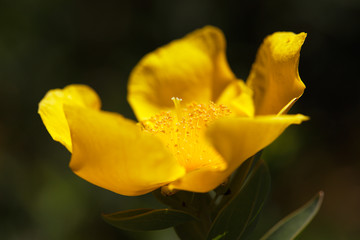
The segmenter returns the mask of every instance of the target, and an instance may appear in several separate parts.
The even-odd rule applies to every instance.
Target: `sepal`
[[[192,215],[196,216],[197,220],[189,221],[178,225],[174,227],[175,230],[180,239],[193,240],[200,240],[205,239],[207,232],[211,225],[211,207],[212,199],[208,193],[197,193],[185,191],[179,191],[171,195],[166,195],[162,194],[160,189],[156,190],[153,193],[158,200],[164,204],[171,207],[171,208],[187,212]]]
[[[239,192],[233,195],[219,212],[214,220],[207,236],[207,240],[215,239],[222,235],[222,239],[243,239],[246,235],[253,227],[262,208],[270,188],[270,177],[268,169],[262,160],[258,160],[255,164],[253,169],[241,188]]]
[[[262,154],[262,150],[256,154],[245,161],[230,177],[227,182],[221,185],[215,189],[214,190],[216,194],[216,197],[221,197],[221,201],[216,206],[213,210],[213,213],[217,213],[219,211],[232,199],[237,195],[244,185],[245,181],[248,179],[251,174],[252,169],[256,166],[256,164],[260,159]]]

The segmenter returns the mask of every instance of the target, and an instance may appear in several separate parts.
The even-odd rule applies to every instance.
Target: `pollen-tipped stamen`
[[[217,105],[211,102],[207,104],[190,103],[185,106],[180,106],[181,99],[174,97],[171,99],[174,103],[175,107],[175,111],[171,111],[163,112],[143,122],[142,121],[143,130],[159,137],[164,143],[166,147],[170,150],[181,165],[185,167],[188,172],[198,169],[198,168],[209,167],[215,170],[221,170],[225,169],[227,165],[222,158],[210,144],[205,140],[205,132],[207,127],[215,120],[230,115],[230,110],[223,105]]]
[[[172,97],[171,99],[173,102],[175,106],[175,110],[176,110],[178,120],[179,122],[182,118],[181,104],[180,104],[182,100],[181,98],[176,97]]]

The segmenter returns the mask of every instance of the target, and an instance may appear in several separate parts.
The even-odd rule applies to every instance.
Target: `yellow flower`
[[[208,192],[226,180],[228,176],[248,158],[271,143],[291,124],[299,124],[308,118],[302,115],[286,115],[287,111],[302,94],[305,87],[298,74],[298,64],[301,47],[306,37],[306,33],[277,32],[267,37],[261,45],[246,83],[235,77],[227,62],[225,52],[225,39],[221,30],[208,25],[146,55],[132,71],[128,86],[128,100],[140,123],[127,119],[118,114],[100,110],[101,103],[99,97],[90,87],[83,85],[71,85],[61,89],[50,90],[39,104],[39,113],[46,127],[53,139],[62,143],[73,154],[69,165],[77,175],[94,184],[120,194],[132,196],[144,194],[161,187],[168,190],[178,189],[197,192]]]

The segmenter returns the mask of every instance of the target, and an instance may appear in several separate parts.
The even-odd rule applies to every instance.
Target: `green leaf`
[[[279,222],[266,233],[260,240],[281,240],[294,239],[309,223],[314,217],[317,213],[322,203],[323,199],[323,192],[319,192],[315,197],[302,207],[289,215],[283,219]]]
[[[129,210],[108,214],[103,214],[103,219],[110,224],[118,228],[123,230],[136,231],[141,231],[158,230],[167,228],[175,226],[179,224],[187,222],[187,221],[196,220],[194,216],[188,213],[179,210],[169,209],[135,209],[133,210]]]
[[[207,237],[208,240],[216,239],[219,235],[223,235],[222,240],[227,240],[240,239],[245,236],[248,230],[248,227],[252,227],[261,209],[268,194],[270,186],[270,176],[267,168],[265,164],[262,160],[258,160],[255,165],[240,191],[229,201],[226,204],[220,211],[216,217],[212,225]]]

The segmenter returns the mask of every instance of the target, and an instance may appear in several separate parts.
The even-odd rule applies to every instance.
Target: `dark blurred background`
[[[238,78],[246,79],[258,47],[265,36],[275,31],[307,32],[308,36],[301,52],[299,71],[307,89],[292,111],[310,116],[311,120],[299,126],[291,126],[279,139],[266,149],[264,156],[269,165],[272,176],[272,190],[261,221],[265,230],[281,218],[302,205],[320,190],[325,191],[325,200],[319,214],[298,239],[360,239],[360,169],[359,84],[360,0],[303,0],[189,1],[170,1],[150,0],[146,1],[40,0],[1,0],[0,6],[0,239],[177,239],[172,230],[143,233],[121,232],[102,221],[100,214],[124,209],[158,206],[151,195],[140,197],[123,197],[92,185],[74,175],[68,167],[70,155],[63,146],[52,140],[37,114],[37,104],[49,89],[60,88],[72,83],[90,84],[99,94],[103,102],[103,109],[122,113],[126,117],[134,118],[126,99],[126,86],[129,73],[143,55],[170,41],[181,37],[197,28],[210,24],[220,27],[226,35],[228,60]]]

